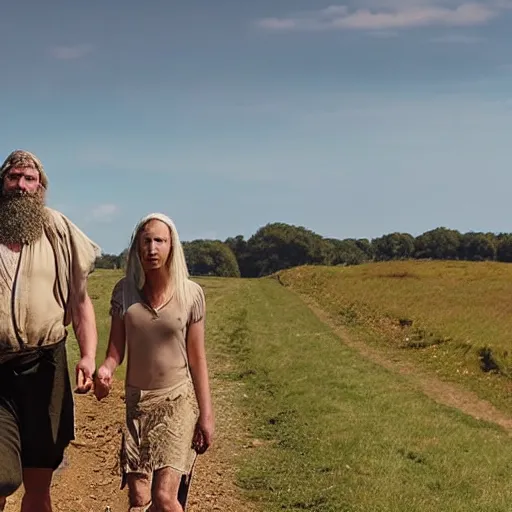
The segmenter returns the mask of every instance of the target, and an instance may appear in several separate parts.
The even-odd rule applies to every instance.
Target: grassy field
[[[218,281],[215,290],[206,286],[207,296],[214,300],[210,323],[210,341],[221,354],[231,358],[234,368],[223,377],[245,381],[246,397],[241,396],[239,406],[245,408],[253,436],[261,441],[253,451],[241,461],[239,483],[253,499],[261,500],[263,510],[366,511],[419,511],[508,510],[512,492],[508,483],[512,460],[512,447],[506,434],[495,426],[479,422],[456,411],[436,404],[410,387],[404,379],[362,359],[359,354],[343,345],[337,337],[305,307],[300,299],[271,279],[257,281],[233,281],[228,285]]]
[[[238,427],[246,431],[253,441],[231,461],[238,469],[238,483],[243,493],[264,511],[303,510],[331,512],[350,511],[509,511],[511,500],[512,445],[507,433],[494,425],[473,419],[454,409],[437,404],[418,391],[404,378],[364,359],[359,353],[343,344],[337,336],[309,310],[300,297],[273,279],[252,280],[205,278],[196,280],[205,288],[208,308],[207,342],[213,387],[219,388],[235,379],[243,389],[235,402],[246,420]],[[416,322],[427,322],[429,316],[412,313],[425,311],[414,302],[423,298],[420,287],[399,305],[398,292],[391,291],[391,282],[406,286],[435,271],[419,264],[415,272],[421,277],[377,277],[391,271],[391,267],[379,266],[354,269],[299,269],[283,273],[280,280],[304,294],[313,293],[327,309],[336,301],[336,309],[350,325],[370,316],[378,327],[380,315],[412,318]],[[102,358],[108,329],[108,296],[119,274],[98,271],[91,280],[90,292],[97,308]],[[366,286],[383,281],[379,294],[363,293],[365,283],[359,284],[366,271]],[[467,282],[478,282],[481,266],[473,274],[467,269]],[[498,278],[486,285],[504,294]],[[435,303],[424,277],[425,297]],[[447,280],[442,276],[436,280],[441,287]],[[453,302],[463,310],[463,298]],[[471,332],[479,332],[475,322]],[[444,293],[458,295],[445,288]]]
[[[497,263],[445,262],[420,262],[415,261],[371,264],[354,267],[304,267],[285,271],[279,275],[281,282],[328,313],[333,320],[350,328],[352,332],[396,355],[405,357],[421,363],[446,379],[459,382],[500,406],[512,411],[512,406],[509,396],[512,373],[512,265]]]

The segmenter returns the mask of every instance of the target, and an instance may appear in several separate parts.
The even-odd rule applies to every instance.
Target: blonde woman
[[[122,362],[127,348],[126,397],[126,426],[123,437],[121,453],[122,485],[128,484],[130,511],[160,511],[181,512],[185,510],[186,498],[196,454],[204,453],[212,441],[214,425],[204,341],[205,298],[201,287],[190,280],[181,243],[172,220],[163,214],[155,213],[143,218],[135,227],[129,250],[126,274],[115,286],[111,298],[111,327],[106,359],[98,370],[95,381],[95,393],[99,401],[108,395],[112,385],[114,371]]]

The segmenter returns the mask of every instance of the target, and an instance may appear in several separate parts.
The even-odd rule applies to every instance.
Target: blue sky
[[[0,159],[17,147],[34,151],[42,160],[50,179],[49,204],[65,213],[107,252],[119,253],[128,243],[133,226],[140,217],[152,211],[163,211],[175,220],[182,239],[220,238],[241,234],[248,237],[267,222],[279,221],[304,226],[328,237],[375,237],[398,230],[416,235],[440,225],[456,229],[512,232],[511,172],[512,128],[512,0],[413,0],[283,0],[89,1],[85,2],[20,0],[3,5],[0,19],[1,97]]]

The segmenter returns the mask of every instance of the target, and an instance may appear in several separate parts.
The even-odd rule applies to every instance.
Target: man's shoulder
[[[47,213],[50,226],[56,228],[60,233],[65,232],[66,228],[67,220],[68,220],[65,215],[58,211],[49,207],[45,207],[46,213]]]
[[[94,242],[76,225],[65,215],[63,213],[49,207],[46,207],[49,221],[49,226],[54,229],[61,238],[66,239],[71,243],[77,244],[87,253],[92,252],[95,258],[101,255],[101,248]]]
[[[62,213],[48,206],[45,206],[45,210],[46,210],[48,214],[52,215],[52,216],[60,218],[65,217]]]
[[[77,231],[81,232],[80,228],[68,217],[66,215],[59,211],[46,206],[45,208],[49,219],[50,223],[54,225],[57,229],[69,231],[70,230]]]

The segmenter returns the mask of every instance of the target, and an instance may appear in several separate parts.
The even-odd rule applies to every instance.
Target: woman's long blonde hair
[[[140,258],[138,241],[140,232],[147,223],[152,220],[158,220],[166,224],[169,228],[171,236],[171,253],[167,263],[169,274],[174,288],[174,292],[177,302],[183,307],[188,307],[192,302],[189,274],[182,245],[180,241],[178,233],[174,223],[169,217],[161,213],[152,213],[142,218],[137,224],[132,234],[128,256],[126,275],[127,280],[139,290],[143,288],[145,281],[145,273]]]

